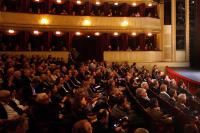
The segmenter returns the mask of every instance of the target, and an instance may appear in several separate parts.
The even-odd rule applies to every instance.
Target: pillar
[[[189,21],[190,17],[189,16],[190,12],[190,8],[189,3],[190,5],[190,0],[185,0],[185,27],[186,25],[185,30],[186,44],[185,50],[186,54],[184,55],[186,55],[185,60],[188,61],[189,61],[189,51],[190,37],[190,19]]]
[[[172,55],[172,59],[170,60],[175,61],[176,61],[176,0],[171,0],[171,8],[172,12],[171,10],[172,15],[171,13],[172,20],[171,18],[172,23],[171,21],[172,27],[171,25],[172,31],[171,29],[172,33],[171,35],[172,41],[171,39],[172,43],[172,50],[171,48],[172,52],[171,51]]]

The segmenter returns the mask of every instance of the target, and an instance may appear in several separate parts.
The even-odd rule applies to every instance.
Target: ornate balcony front
[[[160,19],[147,17],[106,17],[84,16],[64,16],[60,15],[38,14],[18,13],[4,12],[0,12],[0,25],[1,29],[5,29],[12,28],[18,30],[30,30],[34,29],[50,31],[54,30],[69,31],[86,31],[113,32],[134,32],[160,32],[161,30],[161,26]]]

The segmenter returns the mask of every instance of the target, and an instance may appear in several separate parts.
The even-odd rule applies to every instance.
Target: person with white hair
[[[143,89],[147,90],[149,89],[149,86],[147,82],[142,82],[141,84],[141,88],[145,88]]]
[[[178,95],[177,104],[176,106],[181,110],[185,112],[189,112],[189,108],[185,105],[187,100],[187,98],[186,94],[182,93]]]
[[[0,90],[0,132],[10,132],[17,131],[23,133],[25,133],[27,129],[27,118],[26,120],[25,116],[21,115],[20,114],[17,110],[17,108],[12,106],[14,104],[10,105],[11,99],[11,95],[10,91],[6,90]]]
[[[136,91],[136,95],[141,105],[145,108],[149,107],[150,105],[150,100],[147,93],[146,94],[146,89],[142,88],[137,88]]]

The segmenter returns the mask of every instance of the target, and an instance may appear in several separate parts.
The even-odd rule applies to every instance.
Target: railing
[[[126,62],[124,61],[131,62],[158,62],[162,61],[162,51],[105,51],[104,54],[104,60],[108,62]]]
[[[0,54],[5,54],[14,56],[17,55],[24,55],[28,57],[30,57],[34,55],[38,55],[42,57],[48,57],[50,55],[53,57],[58,58],[62,58],[64,61],[65,62],[69,61],[68,60],[68,56],[69,52],[65,51],[54,51],[56,52],[52,51],[51,52],[49,51],[4,51],[6,52],[2,51],[1,50]]]
[[[147,17],[106,17],[84,16],[63,16],[59,15],[41,14],[18,13],[6,12],[0,12],[0,27],[3,28],[7,29],[11,27],[15,29],[35,29],[48,30],[77,31],[89,31],[110,32],[114,32],[118,31],[119,32],[139,32],[143,33],[146,32],[160,32],[161,30],[161,26],[160,19],[153,18]]]
[[[183,76],[176,72],[172,69],[168,67],[166,67],[166,71],[168,75],[172,78],[176,80],[177,83],[179,80],[183,80],[183,81],[186,85],[187,87],[194,96],[199,90],[197,89],[200,89],[200,82],[198,82],[184,76]]]

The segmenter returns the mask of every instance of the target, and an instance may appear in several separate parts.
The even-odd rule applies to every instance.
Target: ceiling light
[[[79,32],[74,33],[78,36],[80,36],[82,34]]]
[[[59,4],[62,3],[62,0],[57,0],[55,1]]]
[[[33,33],[35,35],[39,35],[39,31],[38,30],[34,30]]]
[[[79,5],[82,3],[80,2],[82,1],[78,0],[75,2]]]
[[[97,0],[96,5],[100,5],[100,2],[98,1]]]
[[[151,7],[152,5],[152,3],[149,3],[148,6]]]
[[[95,32],[95,36],[99,36],[101,34],[99,32]]]
[[[9,29],[8,32],[10,34],[14,34],[16,32],[12,29]]]
[[[146,35],[151,36],[152,36],[152,33],[149,33]]]
[[[41,24],[45,25],[49,24],[49,20],[46,18],[42,18],[40,21]]]
[[[87,37],[88,38],[90,38],[89,34]]]
[[[86,20],[83,21],[82,25],[85,26],[90,26],[91,25],[91,21],[86,19]]]
[[[132,4],[132,6],[136,6],[137,5],[134,1]]]
[[[131,32],[133,33],[130,35],[135,36],[137,35],[136,32]]]
[[[35,0],[35,2],[39,2],[39,0]]]
[[[115,2],[114,5],[117,6],[118,4],[118,2]]]
[[[57,35],[61,35],[61,32],[60,31],[56,31],[55,34]]]
[[[126,27],[124,26],[128,26],[128,20],[127,22],[126,20],[122,22],[121,25],[121,26]]]
[[[118,32],[113,32],[115,33],[112,35],[117,36],[120,34]]]

